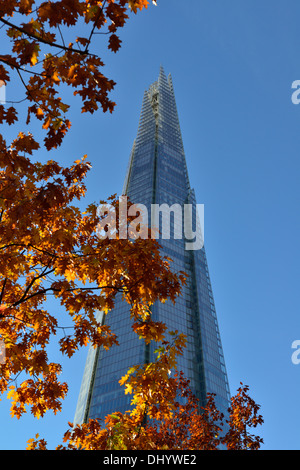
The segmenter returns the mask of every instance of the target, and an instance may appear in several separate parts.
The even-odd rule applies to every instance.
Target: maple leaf
[[[35,3],[35,0],[20,0],[19,3],[19,11],[20,13],[28,15],[30,12],[31,14],[33,4]]]
[[[14,124],[14,122],[18,120],[17,116],[17,112],[15,108],[11,106],[6,110],[5,117],[6,122],[10,125]]]
[[[117,52],[121,46],[121,41],[116,34],[111,34],[109,39],[109,43],[108,48],[112,50],[113,52]]]
[[[138,9],[142,10],[143,8],[147,8],[149,4],[149,1],[147,0],[129,0],[128,3],[131,10],[136,14]]]
[[[27,153],[31,155],[33,150],[37,150],[40,146],[38,142],[35,141],[31,133],[28,133],[28,135],[26,135],[21,132],[18,134],[18,138],[13,141],[12,146],[18,151],[22,151]]]
[[[0,64],[0,79],[4,84],[9,81],[10,81],[10,77],[8,73],[2,64]]]

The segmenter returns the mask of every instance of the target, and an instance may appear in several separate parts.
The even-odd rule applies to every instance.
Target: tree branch
[[[94,31],[96,27],[96,25],[102,13],[107,0],[104,0],[104,2],[102,6],[99,10],[98,14],[96,18],[92,29],[89,37],[88,40],[85,50],[83,51],[86,55],[88,52],[88,48],[91,42],[92,37],[94,33]]]
[[[17,305],[28,299],[26,296],[29,291],[35,282],[39,279],[55,271],[55,268],[52,269],[47,272],[46,271],[48,267],[49,266],[47,266],[40,275],[37,276],[32,279],[27,287],[24,292],[21,298],[17,301]],[[30,299],[30,296],[29,297]]]
[[[54,47],[62,49],[66,51],[77,53],[81,55],[93,55],[88,52],[87,48],[83,51],[69,47],[67,47],[63,45],[55,43],[51,43],[50,41],[43,38],[27,31],[25,29],[13,24],[6,20],[0,17],[0,21],[6,25],[15,29],[32,38],[38,41],[48,45],[52,47]]]
[[[111,286],[107,285],[109,286],[88,287],[76,287],[68,289],[60,289],[51,287],[43,289],[30,295],[25,298],[23,298],[24,296],[20,299],[12,304],[10,307],[15,307],[19,305],[20,303],[25,302],[34,297],[38,295],[43,295],[50,291],[55,292],[62,292],[60,291],[67,292],[68,292],[90,290],[92,291],[102,289],[112,289],[121,292],[126,288],[122,287]]]
[[[36,72],[29,70],[27,70],[20,66],[16,64],[14,64],[8,61],[9,60],[4,60],[4,59],[0,57],[0,61],[11,67],[16,69],[17,71],[19,70],[23,70],[21,71],[26,72],[31,74],[41,76],[45,76],[41,73]]]
[[[3,295],[4,295],[4,291],[7,280],[7,278],[5,278],[3,282],[3,284],[0,296],[0,304],[2,303]]]

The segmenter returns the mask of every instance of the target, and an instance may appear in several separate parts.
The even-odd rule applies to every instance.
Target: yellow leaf
[[[32,53],[30,61],[32,66],[36,65],[37,61],[38,63],[39,52],[40,48],[38,44],[37,43],[34,47],[33,53]]]
[[[74,281],[76,277],[76,272],[75,274],[74,270],[69,270],[67,269],[64,274],[66,278],[67,282]]]
[[[13,398],[15,394],[15,390],[13,386],[9,387],[12,389],[7,393],[7,398],[9,399]]]

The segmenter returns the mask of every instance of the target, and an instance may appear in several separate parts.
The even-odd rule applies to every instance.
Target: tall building
[[[187,345],[183,355],[178,358],[178,370],[182,370],[190,382],[191,388],[203,406],[207,393],[216,394],[216,404],[221,412],[225,412],[229,403],[229,388],[205,250],[204,246],[200,249],[187,248],[187,239],[171,237],[159,240],[163,254],[173,259],[173,266],[176,271],[182,270],[187,273],[188,279],[181,295],[174,305],[170,302],[154,304],[152,311],[152,320],[165,322],[170,330],[178,330],[187,336]],[[144,94],[137,136],[133,145],[123,190],[131,202],[145,205],[151,214],[151,205],[191,205],[195,213],[196,203],[194,191],[190,186],[175,99],[171,76],[166,77],[164,71],[161,67],[158,79]],[[153,351],[145,350],[144,344],[131,329],[128,305],[119,299],[113,311],[105,319],[119,339],[119,346],[114,346],[108,351],[93,348],[89,349],[80,392],[74,422],[79,424],[91,418],[103,418],[110,413],[128,410],[131,398],[118,383],[120,379],[132,365],[145,362],[154,358]],[[176,230],[176,222],[174,217],[171,221],[170,228]]]

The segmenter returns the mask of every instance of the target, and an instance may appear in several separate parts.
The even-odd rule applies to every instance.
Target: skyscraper
[[[229,388],[213,296],[204,245],[201,249],[187,249],[186,239],[171,237],[160,240],[162,254],[173,258],[174,270],[186,272],[188,276],[187,283],[175,305],[170,302],[154,304],[152,311],[153,321],[161,321],[167,324],[169,330],[177,330],[187,335],[187,345],[183,355],[178,360],[178,370],[182,370],[190,382],[191,389],[200,400],[200,404],[204,404],[207,393],[214,393],[216,397],[216,404],[220,411],[225,412],[229,403]],[[145,205],[151,214],[151,205],[192,205],[194,212],[196,207],[195,192],[190,186],[175,99],[171,76],[166,77],[162,66],[158,78],[144,94],[137,136],[133,144],[123,190],[131,202]],[[129,305],[119,299],[112,313],[108,314],[107,322],[118,337],[120,346],[113,346],[109,351],[89,349],[74,421],[79,424],[91,418],[103,418],[108,414],[117,411],[125,412],[129,408],[130,398],[119,385],[119,380],[132,365],[145,362],[153,359],[153,351],[146,350],[143,342],[132,331],[129,319]],[[171,231],[176,229],[176,222],[174,217],[170,224]]]

